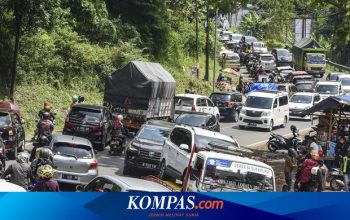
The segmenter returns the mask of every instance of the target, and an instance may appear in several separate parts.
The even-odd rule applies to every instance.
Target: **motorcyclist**
[[[48,112],[50,115],[50,120],[53,121],[55,120],[55,115],[52,111],[51,113],[52,106],[50,102],[49,101],[45,101],[44,103],[44,107],[43,109],[39,111],[38,116],[42,121],[44,112]]]
[[[126,141],[126,137],[123,134],[123,130],[125,133],[125,129],[122,122],[123,118],[123,116],[121,115],[115,115],[113,116],[114,120],[114,128],[112,134],[113,132],[113,135],[120,137],[122,142],[121,141],[122,145],[124,145]]]
[[[1,176],[1,179],[4,179],[10,175],[9,179],[11,183],[18,185],[22,187],[27,190],[28,190],[29,184],[29,179],[31,175],[31,169],[29,163],[28,165],[29,159],[29,154],[26,152],[20,152],[17,156],[16,162],[10,165],[9,166]]]
[[[319,156],[318,152],[314,151],[312,152],[311,153],[311,159],[306,159],[303,163],[301,169],[300,175],[297,181],[299,187],[299,191],[304,192],[311,192],[315,191],[316,188],[319,193],[323,190],[323,186],[322,175],[320,168],[319,170],[319,164],[318,162]],[[311,169],[316,168],[318,168],[316,171]]]
[[[70,106],[71,107],[76,104],[78,103],[79,99],[80,98],[76,95],[73,95],[72,98],[72,102]]]
[[[29,161],[31,162],[35,159],[38,159],[38,153],[40,148],[44,147],[49,145],[49,140],[46,136],[42,136],[38,138],[40,139],[39,140],[38,145],[35,145],[32,150],[31,153]]]
[[[49,165],[53,167],[54,167],[53,160],[53,155],[50,149],[43,147],[43,148],[39,150],[40,149],[36,150],[40,153],[38,153],[38,157],[34,160],[33,161],[30,166],[33,179],[34,180],[38,180],[38,168],[44,165]]]
[[[266,73],[266,72],[262,66],[260,66],[258,72],[259,75],[265,75]]]
[[[59,192],[59,186],[57,181],[53,179],[54,171],[54,169],[49,165],[43,165],[38,168],[38,173],[39,179],[37,183],[33,188],[31,191],[34,192]]]
[[[292,132],[294,138],[298,137],[299,136],[299,132],[295,125],[291,125],[290,128],[290,129]]]

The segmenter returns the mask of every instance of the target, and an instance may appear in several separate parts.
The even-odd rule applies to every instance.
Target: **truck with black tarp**
[[[124,115],[124,119],[123,122],[125,127],[138,130],[144,122],[150,119],[169,119],[173,117],[174,111],[174,98],[176,86],[176,82],[170,73],[165,70],[160,64],[156,63],[136,61],[132,61],[121,68],[112,73],[111,76],[106,77],[105,83],[104,104],[105,105],[111,108],[112,112],[118,113]]]
[[[298,70],[303,70],[307,72],[308,74],[313,75],[320,75],[322,78],[324,74],[326,69],[326,49],[322,48],[322,46],[317,42],[314,39],[304,38],[297,43],[293,46],[292,55],[293,53],[293,61],[295,65],[295,69]]]

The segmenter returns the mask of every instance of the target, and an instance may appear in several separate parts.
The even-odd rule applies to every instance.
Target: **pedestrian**
[[[347,154],[343,156],[342,161],[342,170],[344,178],[344,191],[348,192],[349,190],[349,186],[350,170],[350,148],[348,149],[347,150]]]
[[[293,171],[296,167],[296,155],[297,155],[296,151],[292,148],[288,149],[288,154],[285,158],[285,165],[284,169],[285,179],[286,184],[283,191],[290,191],[292,183],[292,173]]]
[[[9,166],[1,176],[1,179],[5,179],[6,177],[10,175],[10,177],[9,181],[12,183],[20,186],[27,190],[28,190],[29,185],[29,181],[31,173],[31,169],[29,163],[29,154],[26,152],[20,152],[17,157],[16,162],[10,165]]]
[[[335,161],[339,167],[341,167],[342,161],[342,157],[346,156],[347,154],[347,150],[349,146],[346,142],[346,140],[344,136],[341,136],[338,141],[335,148]]]
[[[43,165],[38,168],[39,181],[37,183],[33,188],[31,191],[34,192],[59,192],[59,186],[57,181],[53,179],[54,169],[49,165]]]

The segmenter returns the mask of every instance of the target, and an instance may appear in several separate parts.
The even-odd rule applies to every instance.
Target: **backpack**
[[[310,159],[306,159],[308,160],[305,160],[302,166],[301,171],[300,178],[299,180],[301,184],[303,184],[308,183],[311,179],[311,171],[313,167],[318,166],[318,163],[315,161]]]

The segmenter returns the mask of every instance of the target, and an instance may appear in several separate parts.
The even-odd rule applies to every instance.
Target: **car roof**
[[[53,137],[53,141],[56,142],[72,143],[82,145],[90,146],[92,149],[92,145],[91,143],[88,139],[80,137],[68,135],[54,134]]]
[[[147,125],[157,127],[167,128],[171,129],[176,125],[175,123],[162,120],[150,120],[146,122],[145,125]]]
[[[340,85],[341,83],[337,81],[325,81],[321,82],[317,82],[317,85]]]
[[[262,167],[270,169],[273,171],[272,167],[260,161],[252,159],[247,157],[243,157],[235,155],[227,154],[222,153],[213,151],[200,151],[197,153],[197,157],[198,155],[202,155],[207,158],[214,158],[228,160],[242,163],[246,163]]]
[[[127,188],[127,190],[132,191],[136,191],[155,192],[171,192],[171,190],[164,186],[158,183],[152,181],[136,178],[121,176],[114,176],[102,175],[104,176],[99,176],[106,179],[118,185],[121,181]]]
[[[213,116],[213,114],[204,112],[185,112],[181,113],[182,117],[184,115],[194,115],[209,116]]]
[[[26,192],[26,190],[22,187],[18,185],[5,181],[7,180],[1,179],[0,180],[0,192]]]
[[[318,93],[306,92],[297,92],[293,94],[293,96],[296,95],[311,96],[318,95]]]
[[[231,92],[214,92],[210,95],[216,94],[221,95],[232,95],[235,94],[233,95],[241,94],[241,93],[237,91],[233,91]]]
[[[297,81],[295,84],[295,85],[302,84],[312,84],[316,82],[312,80],[299,80],[301,81]]]
[[[237,141],[230,137],[226,135],[222,134],[218,132],[211,131],[204,129],[196,127],[192,127],[185,125],[176,125],[175,128],[186,128],[193,129],[194,133],[197,135],[198,135],[215,138],[223,140],[234,143],[237,143]]]
[[[288,51],[289,53],[289,50],[284,48],[276,48],[273,50],[280,51]]]
[[[265,97],[272,98],[282,95],[289,95],[285,92],[281,91],[272,91],[264,90],[266,91],[261,90],[263,91],[254,91],[250,93],[249,93],[248,97],[250,96]]]
[[[174,96],[176,97],[180,97],[193,98],[209,98],[206,96],[194,94],[178,94]]]
[[[90,109],[97,110],[108,109],[104,106],[99,105],[85,104],[76,104],[72,106],[73,108],[76,107]]]

